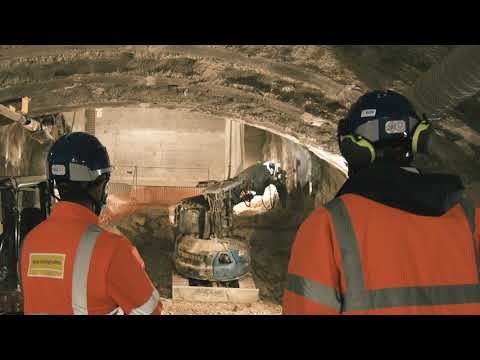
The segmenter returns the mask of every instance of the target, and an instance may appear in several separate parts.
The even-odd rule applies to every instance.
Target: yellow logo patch
[[[64,275],[65,254],[44,253],[31,253],[29,257],[29,263],[28,272],[27,276],[32,277],[45,277],[50,278],[63,279]]]

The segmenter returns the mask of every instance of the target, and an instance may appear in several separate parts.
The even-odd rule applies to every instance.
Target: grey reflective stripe
[[[294,293],[326,306],[333,308],[340,312],[342,303],[341,298],[341,294],[335,289],[314,281],[305,278],[291,273],[287,274],[287,289]]]
[[[456,305],[459,304],[480,303],[480,290],[478,284],[468,284],[466,285],[451,285],[437,286],[392,288],[366,291],[363,296],[366,297],[360,302],[354,302],[347,296],[345,300],[346,307],[343,311],[365,310],[397,307],[414,306]]]
[[[416,174],[420,174],[419,170],[413,167],[400,167],[403,169],[409,172],[416,173]]]
[[[379,126],[379,121],[378,119],[374,119],[366,122],[356,128],[355,133],[367,139],[372,142],[374,142],[378,141],[380,137]]]
[[[107,168],[95,170],[90,170],[87,166],[75,163],[69,163],[69,172],[70,180],[77,181],[93,181],[102,174],[111,172],[112,168]]]
[[[116,308],[109,313],[105,315],[124,315],[123,309],[122,309],[119,307]]]
[[[109,313],[108,313],[104,315],[124,315],[124,314],[123,310],[119,307],[118,307],[114,309],[114,310]],[[28,315],[50,315],[47,313],[32,313],[30,314],[25,314]]]
[[[358,247],[358,242],[347,210],[344,204],[340,199],[337,198],[325,205],[327,209],[331,214],[336,234],[337,242],[341,251],[343,265],[345,272],[346,292],[343,306],[368,306],[365,295],[366,291],[361,263],[360,254]]]
[[[472,234],[472,239],[475,257],[477,272],[480,272],[480,261],[477,236],[476,233],[476,229],[475,208],[472,202],[468,199],[462,198],[460,201],[461,208],[462,207],[468,222],[470,230]]]
[[[88,315],[87,296],[87,283],[90,266],[90,262],[94,247],[97,239],[103,230],[95,225],[92,224],[88,226],[87,230],[80,241],[77,249],[73,271],[72,290],[72,306],[74,315]]]
[[[336,198],[325,206],[331,215],[335,230],[337,241],[340,248],[345,275],[346,285],[346,291],[344,295],[342,311],[363,310],[410,306],[424,306],[480,303],[480,284],[476,283],[472,284],[413,287],[390,288],[374,290],[366,290],[357,239],[346,207],[340,198]]]
[[[475,236],[476,232],[476,225],[475,212],[475,208],[470,200],[463,198],[460,201],[460,205],[461,205],[465,213],[471,231]]]
[[[142,305],[138,307],[133,309],[129,314],[130,315],[151,315],[158,305],[159,299],[159,294],[158,292],[155,288],[150,298]]]

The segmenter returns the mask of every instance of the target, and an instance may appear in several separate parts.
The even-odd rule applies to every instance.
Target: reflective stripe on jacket
[[[420,216],[386,206],[356,195],[348,194],[335,199],[323,208],[317,210],[302,224],[292,249],[282,310],[287,314],[480,314],[480,292],[478,258],[480,213],[469,202],[463,201],[441,217]]]
[[[159,295],[144,270],[143,262],[135,247],[126,238],[104,231],[96,225],[98,219],[91,211],[79,205],[62,201],[56,205],[50,217],[43,223],[29,233],[23,245],[21,264],[25,314],[73,314],[77,315],[98,314],[159,314],[161,310]]]

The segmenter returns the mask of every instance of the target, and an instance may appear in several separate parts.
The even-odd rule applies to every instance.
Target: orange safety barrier
[[[149,186],[140,186],[135,189],[128,191],[125,187],[122,189],[114,184],[113,188],[121,192],[114,191],[109,195],[106,207],[102,213],[100,219],[100,223],[107,224],[119,218],[123,217],[140,209],[154,206],[159,207],[163,206],[167,207],[179,203],[182,199],[202,194],[202,189],[194,187]]]

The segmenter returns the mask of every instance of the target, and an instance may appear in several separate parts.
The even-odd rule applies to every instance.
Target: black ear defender
[[[358,168],[366,166],[374,162],[376,155],[375,150],[373,146],[369,141],[362,137],[358,135],[354,134],[349,134],[341,137],[340,145],[340,150],[343,157],[347,160],[348,164],[354,168]]]
[[[375,161],[376,155],[374,146],[366,139],[356,134],[351,133],[340,136],[341,130],[337,136],[340,151],[343,157],[347,160],[349,168],[351,167],[355,169],[367,166]],[[347,119],[342,119],[339,125],[340,130]]]
[[[359,168],[367,166],[375,161],[377,155],[374,147],[372,143],[363,137],[355,134],[338,135],[338,141],[341,154],[347,160],[348,164],[354,168]],[[433,131],[431,123],[425,115],[423,115],[423,119],[418,124],[413,133],[411,146],[413,154],[428,154],[431,147],[431,135]]]

